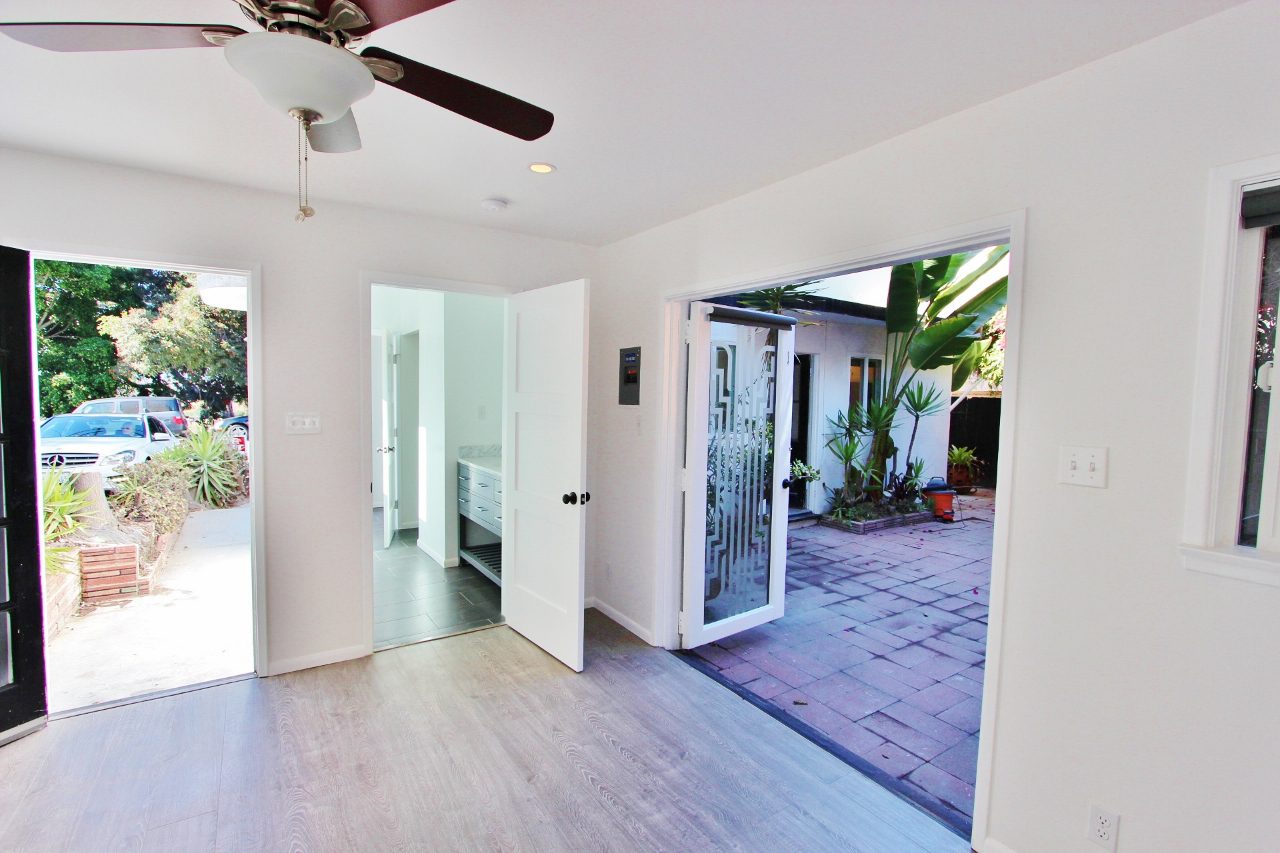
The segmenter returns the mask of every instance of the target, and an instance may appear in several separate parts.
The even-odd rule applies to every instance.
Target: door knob
[[[583,491],[581,499],[581,503],[584,505],[590,501],[591,497],[590,493]]]
[[[784,489],[790,489],[792,482],[792,478],[788,477],[781,482],[781,487]]]
[[[578,502],[578,497],[576,492],[570,492],[562,496],[562,502],[567,505],[576,505]]]
[[[383,447],[377,449],[377,453],[393,453],[395,448],[391,446]]]

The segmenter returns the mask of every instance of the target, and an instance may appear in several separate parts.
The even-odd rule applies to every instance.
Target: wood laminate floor
[[[266,679],[255,679],[55,721],[45,730],[0,749],[0,849],[38,851],[156,850],[435,851],[474,850],[861,851],[959,853],[969,846],[930,818],[664,651],[648,647],[593,611],[589,614],[586,672],[575,675],[505,626],[392,650],[368,658]]]

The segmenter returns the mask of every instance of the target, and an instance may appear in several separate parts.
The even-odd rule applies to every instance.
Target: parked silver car
[[[160,419],[170,434],[183,437],[189,429],[178,399],[173,397],[145,396],[128,396],[126,397],[102,398],[83,402],[73,412],[77,414],[148,414]]]

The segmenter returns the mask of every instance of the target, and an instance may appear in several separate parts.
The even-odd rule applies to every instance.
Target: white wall
[[[444,461],[446,471],[444,497],[447,521],[446,555],[451,562],[458,559],[459,531],[457,508],[457,461],[464,447],[501,447],[503,389],[505,300],[484,296],[450,293],[444,295],[445,379],[445,412],[447,433]]]
[[[661,445],[663,294],[710,284],[754,283],[763,274],[900,244],[1022,208],[1028,212],[1021,321],[1016,435],[1001,457],[1002,499],[1011,502],[1007,583],[996,725],[989,823],[977,825],[977,849],[1043,853],[1092,850],[1083,836],[1091,802],[1121,813],[1121,851],[1271,851],[1280,837],[1280,728],[1274,724],[1280,703],[1280,589],[1186,572],[1177,556],[1204,240],[1207,179],[1212,166],[1280,152],[1280,105],[1273,92],[1280,69],[1280,4],[1270,0],[1244,6],[770,187],[604,248],[592,300],[592,595],[647,630],[655,625],[655,581],[670,563],[657,544]],[[1075,489],[1055,482],[1057,451],[1062,443],[1110,446],[1110,488]],[[639,344],[646,355],[640,407],[616,406],[616,349]]]
[[[405,515],[401,527],[419,527],[418,546],[443,565],[458,564],[457,461],[462,449],[470,447],[501,447],[504,300],[499,297],[374,285],[371,296],[372,326],[416,337],[418,354],[411,369],[418,375],[410,412],[402,410],[401,443],[412,447],[401,460],[401,508]],[[406,481],[417,485],[407,509]],[[402,356],[400,369],[406,369],[406,359]]]
[[[593,251],[582,246],[320,200],[315,219],[295,224],[290,196],[12,150],[0,150],[0,181],[6,188],[0,207],[0,245],[171,263],[261,270],[261,309],[249,322],[261,322],[263,387],[254,389],[255,449],[262,464],[265,530],[259,530],[265,550],[268,671],[280,671],[362,654],[372,645],[361,569],[370,545],[369,498],[366,337],[370,321],[362,306],[361,271],[376,271],[487,283],[517,290],[591,275]],[[290,411],[319,412],[323,422],[319,435],[285,435],[285,414]],[[322,193],[323,178],[313,174],[313,188]]]

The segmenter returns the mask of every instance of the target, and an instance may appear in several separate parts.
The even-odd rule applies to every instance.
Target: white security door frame
[[[795,320],[743,309],[698,302],[690,305],[685,492],[685,563],[681,641],[684,648],[694,648],[784,616],[789,472],[792,368]],[[712,409],[723,414],[712,434]],[[763,584],[749,576],[763,569],[766,574]],[[762,505],[762,492],[770,495],[767,510]],[[714,362],[717,354],[727,361],[723,366]],[[742,603],[718,604],[723,598]],[[708,573],[708,558],[717,560]]]

